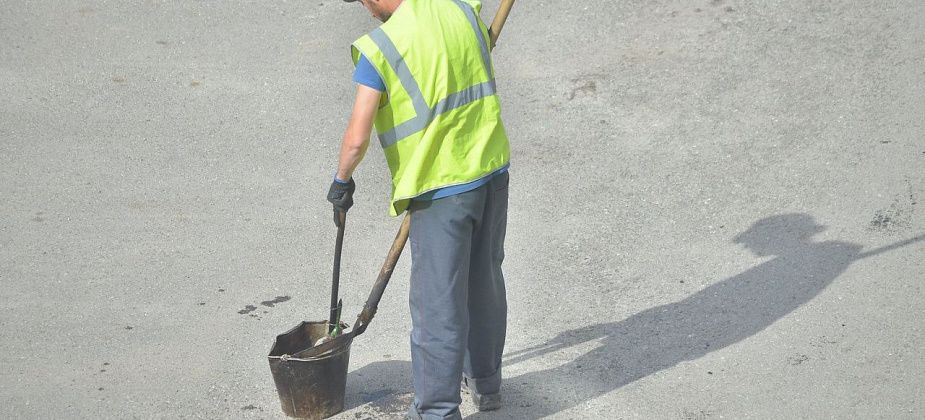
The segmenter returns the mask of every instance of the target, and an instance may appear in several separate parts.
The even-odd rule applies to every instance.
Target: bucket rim
[[[289,354],[273,355],[279,342],[280,338],[294,333],[302,329],[307,325],[317,325],[321,324],[325,325],[329,324],[327,320],[317,321],[303,321],[285,332],[276,336],[273,341],[268,358],[271,361],[277,360],[286,361],[290,360],[295,361],[317,361],[335,357],[349,350],[353,340],[354,336],[348,332],[345,332],[341,335],[350,335],[345,344],[326,353],[316,356],[304,358],[296,358]],[[341,327],[345,330],[351,327],[347,324],[341,321]]]
[[[352,337],[347,340],[345,344],[338,349],[340,350],[328,352],[318,356],[306,358],[298,358],[285,354],[276,356],[272,355],[268,355],[268,359],[273,360],[279,360],[283,362],[290,361],[316,361],[333,358],[340,355],[345,352],[349,352],[353,339]],[[276,341],[274,339],[274,346],[276,345]]]

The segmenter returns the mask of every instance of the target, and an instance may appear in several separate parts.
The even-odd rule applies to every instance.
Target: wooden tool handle
[[[489,30],[490,42],[490,47],[493,49],[501,32],[510,12],[514,2],[514,0],[502,0],[498,10],[492,22]]]
[[[363,310],[359,316],[355,325],[356,335],[361,334],[366,328],[376,313],[380,301],[386,288],[408,238],[410,230],[411,216],[409,210],[406,214],[402,222],[400,229],[395,238]]]
[[[365,331],[375,314],[379,303],[407,241],[410,230],[410,212],[407,212],[404,218],[399,231],[391,247],[368,299],[362,311],[350,332],[338,336],[333,339],[313,347],[309,342],[309,347],[293,353],[292,358],[302,359],[316,357],[334,349],[349,345],[353,338],[361,334]]]

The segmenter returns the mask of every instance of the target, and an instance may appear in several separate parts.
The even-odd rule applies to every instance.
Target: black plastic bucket
[[[350,347],[352,336],[341,345],[328,352],[316,357],[302,359],[290,357],[292,354],[310,347],[317,341],[327,335],[329,325],[326,320],[319,322],[303,322],[286,333],[277,336],[269,355],[270,367],[284,413],[291,417],[311,419],[323,419],[343,411]],[[341,326],[346,329],[346,325]]]

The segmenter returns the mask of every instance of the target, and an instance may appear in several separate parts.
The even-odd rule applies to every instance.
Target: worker
[[[412,327],[410,338],[414,399],[406,417],[413,419],[460,419],[461,386],[480,411],[500,408],[501,359],[506,333],[507,304],[501,267],[507,220],[510,145],[502,122],[489,49],[489,31],[479,17],[480,0],[358,0],[383,24],[352,44],[353,77],[358,89],[341,146],[338,166],[327,197],[337,214],[351,208],[356,184],[351,175],[364,157],[374,125],[391,173],[390,215],[395,216],[409,210],[412,260],[410,290]]]

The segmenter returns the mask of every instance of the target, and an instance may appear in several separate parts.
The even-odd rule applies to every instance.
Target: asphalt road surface
[[[925,1],[676,1],[532,0],[517,2],[494,55],[504,118],[513,144],[506,271],[510,311],[502,410],[477,414],[468,401],[461,408],[470,419],[599,418],[653,419],[924,418],[925,228]],[[0,418],[282,418],[266,357],[274,337],[302,321],[326,318],[335,229],[325,196],[353,95],[348,44],[377,25],[361,6],[338,1],[0,1]],[[411,400],[406,254],[370,328],[352,347],[344,419],[399,418]],[[341,288],[347,320],[358,314],[400,221],[387,216],[388,178],[383,156],[375,143],[357,174],[357,203],[348,217]],[[486,1],[482,19],[490,20],[499,2]]]

